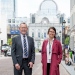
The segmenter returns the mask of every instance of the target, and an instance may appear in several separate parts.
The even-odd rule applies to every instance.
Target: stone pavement
[[[70,75],[75,75],[75,66],[73,65],[71,65],[69,66],[64,63],[66,62],[62,60],[60,66],[63,66]],[[36,54],[39,55],[39,53]],[[38,71],[38,73],[39,73],[39,72]]]
[[[13,66],[11,56],[9,58],[8,56],[6,57],[2,55],[0,55],[0,75],[13,75]],[[42,70],[41,57],[39,52],[38,54],[37,52],[36,57],[35,63],[33,69],[33,74],[31,75],[37,75],[35,74],[39,75],[42,75]],[[62,66],[65,65],[64,61],[62,61],[62,63],[60,65],[60,75],[74,75],[75,73],[73,74],[68,74],[70,73],[66,70],[64,70],[66,69]],[[70,67],[69,65],[68,67]],[[24,74],[23,73],[23,75],[24,75]]]
[[[0,55],[0,59],[2,59],[7,58],[3,55]]]
[[[75,66],[73,65],[71,65],[69,66],[64,63],[66,62],[62,60],[61,63],[63,66],[67,71],[70,75],[75,75]]]

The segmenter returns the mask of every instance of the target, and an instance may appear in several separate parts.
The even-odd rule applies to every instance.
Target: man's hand
[[[15,64],[15,68],[18,70],[20,70],[20,65],[19,64]]]
[[[31,68],[33,67],[33,63],[31,62],[30,61],[28,65],[30,69]]]

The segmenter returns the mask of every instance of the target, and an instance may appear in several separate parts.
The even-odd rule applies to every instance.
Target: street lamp
[[[63,49],[63,60],[65,60],[65,25],[66,21],[64,20],[62,23],[62,43],[64,48]]]
[[[65,36],[65,24],[66,22],[65,19],[62,23],[62,44],[64,44]]]

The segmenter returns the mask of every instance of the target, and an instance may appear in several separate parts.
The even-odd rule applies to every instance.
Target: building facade
[[[41,47],[43,40],[47,38],[48,37],[47,32],[48,32],[48,28],[54,26],[56,29],[57,31],[56,36],[62,43],[62,33],[61,35],[62,31],[62,24],[60,22],[60,15],[61,15],[58,11],[58,7],[55,1],[51,0],[42,0],[44,1],[40,4],[38,12],[34,14],[31,14],[30,16],[29,31],[29,35],[33,37],[35,41],[35,46],[37,49],[41,49]]]
[[[1,40],[0,41],[0,46],[3,44],[7,43],[7,19],[15,16],[14,12],[15,14],[15,0],[0,0],[0,26],[2,34],[1,32],[0,37]]]
[[[7,39],[9,39],[16,35],[20,34],[19,29],[19,24],[23,22],[27,23],[27,17],[16,17],[12,18],[9,18],[7,24]]]
[[[0,10],[1,14],[1,15],[5,15],[7,18],[12,17],[16,16],[15,15],[15,0],[0,0],[1,6],[1,12]]]
[[[11,38],[15,35],[18,35],[19,34],[18,25],[22,22],[26,22],[28,26],[28,35],[34,38],[35,42],[35,46],[37,49],[41,49],[41,47],[43,40],[47,38],[48,37],[47,32],[48,32],[48,28],[53,26],[55,27],[57,31],[56,35],[57,39],[59,39],[61,42],[62,44],[62,23],[64,19],[64,14],[61,14],[58,9],[58,7],[55,1],[53,0],[43,0],[40,5],[39,8],[38,12],[34,13],[35,14],[31,13],[30,15],[30,19],[29,19],[26,17],[16,17],[15,13],[16,15],[17,13],[17,6],[16,8],[17,4],[16,6],[17,3],[15,3],[19,0],[6,0],[8,1],[4,0],[0,0],[1,1],[0,3],[1,3],[0,7],[1,5],[1,10],[0,14],[2,15],[1,21],[1,23],[2,21],[1,26],[2,24],[1,29],[2,30],[1,37],[2,35],[1,40],[5,40],[4,41],[3,43],[7,43],[7,39],[10,38]],[[1,14],[5,14],[4,16]],[[3,27],[5,27],[5,29],[4,29]],[[5,35],[5,37],[2,36]],[[3,9],[4,7],[4,11]],[[5,13],[6,11],[6,15]],[[5,30],[5,32],[3,31]]]
[[[75,51],[75,0],[70,0],[70,46],[73,51]]]

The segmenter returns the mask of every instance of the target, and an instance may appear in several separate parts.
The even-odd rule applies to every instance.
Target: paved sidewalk
[[[71,65],[69,66],[64,63],[66,62],[62,60],[61,63],[70,75],[75,75],[75,66]]]
[[[4,55],[0,55],[0,61],[2,59],[6,59],[10,57],[7,56],[5,57]]]
[[[13,75],[13,67],[12,58],[10,56],[4,57],[6,56],[1,56],[0,54],[0,75]],[[31,75],[37,75],[35,74],[39,75],[42,75],[42,69],[41,58],[41,54],[40,53],[36,53],[36,57],[34,66],[33,67],[33,74]],[[60,64],[60,75],[70,75],[66,69],[64,68],[62,64]],[[6,62],[6,63],[5,64],[5,62]],[[23,73],[23,75],[24,75],[24,74]],[[73,74],[72,73],[72,75],[73,75]]]
[[[69,66],[65,64],[65,61],[62,60],[62,62],[61,62],[61,68],[62,68],[62,65],[66,70],[69,73],[69,75],[75,75],[75,70],[74,70],[75,66],[72,65],[71,66]],[[37,61],[39,61],[40,62],[41,59],[40,59],[40,57],[38,56],[39,57],[38,59],[36,58],[37,60],[36,60],[36,65],[35,66],[38,66],[36,70],[36,67],[34,67],[34,70],[33,71],[35,72],[32,74],[35,75],[36,72],[35,71],[37,71],[38,69],[41,68],[41,63],[38,64],[38,62]],[[4,55],[0,55],[0,60],[2,60],[2,59],[7,59],[8,60],[10,57],[7,56],[6,58]],[[65,75],[63,74],[65,71],[61,69],[61,75]],[[36,57],[37,57],[37,55],[40,55],[40,53],[36,53]],[[39,75],[39,73],[42,74],[42,73],[40,73],[41,70],[38,72],[38,75]],[[4,61],[4,60],[3,60]],[[40,66],[39,66],[40,65]],[[64,72],[63,71],[64,71]],[[66,74],[66,73],[65,74]]]
[[[2,59],[6,57],[4,55],[0,55],[0,59]]]

